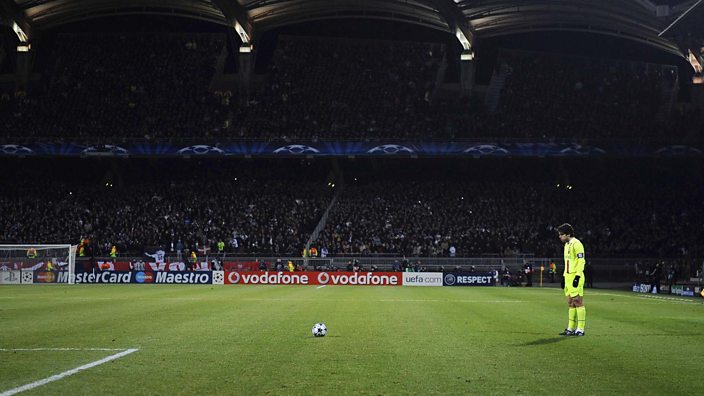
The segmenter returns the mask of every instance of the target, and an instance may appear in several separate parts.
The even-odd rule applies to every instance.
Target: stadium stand
[[[661,93],[665,84],[675,84],[677,69],[632,62],[621,62],[546,54],[532,52],[504,51],[500,55],[497,63],[509,69],[507,84],[501,96],[500,116],[498,122],[493,125],[493,131],[500,136],[507,136],[531,138],[631,138],[656,137],[660,129],[656,117],[661,107]]]
[[[467,183],[462,181],[409,183],[384,181],[347,189],[331,213],[326,229],[318,242],[333,254],[399,253],[409,256],[449,256],[449,246],[455,246],[458,256],[478,256],[489,253],[510,256],[524,252],[532,252],[539,256],[549,256],[555,253],[555,225],[567,217],[580,226],[580,238],[590,247],[590,254],[596,256],[624,256],[655,255],[666,257],[682,255],[688,248],[701,245],[691,234],[701,228],[696,219],[702,219],[702,213],[695,203],[694,190],[669,190],[670,202],[652,195],[654,186],[640,187],[636,185],[616,187],[610,184],[584,190],[544,184],[512,182]],[[650,210],[644,211],[631,203],[637,200]],[[696,197],[702,197],[700,188]]]
[[[444,46],[439,44],[362,40],[282,37],[276,49],[271,72],[271,83],[263,88],[245,107],[240,108],[237,118],[242,120],[240,136],[275,139],[294,139],[343,138],[360,139],[388,137],[403,138],[420,138],[434,135],[438,123],[437,116],[433,116],[430,103],[439,66],[444,57]]]
[[[214,168],[189,163],[149,164],[125,165],[124,184],[91,173],[90,169],[78,165],[77,177],[69,178],[57,174],[54,182],[41,178],[52,172],[42,166],[6,182],[15,188],[3,189],[0,201],[0,240],[4,243],[35,241],[63,241],[75,243],[88,236],[95,243],[96,255],[107,254],[113,243],[124,253],[140,254],[143,247],[160,246],[168,249],[180,239],[186,248],[195,249],[195,242],[213,247],[220,239],[228,243],[228,252],[257,254],[298,255],[319,219],[332,193],[324,183],[309,179],[300,167],[295,175],[282,169],[274,173],[244,166],[231,167],[221,164]],[[42,180],[42,183],[25,183],[29,180]]]
[[[90,161],[76,177],[61,176],[66,166],[54,162],[4,176],[3,184],[11,187],[0,192],[0,243],[47,241],[67,243],[89,236],[101,249],[117,243],[120,252],[139,252],[145,246],[169,246],[181,239],[185,246],[238,239],[236,250],[230,243],[228,252],[243,254],[299,255],[337,190],[341,190],[321,235],[312,245],[336,255],[385,253],[410,256],[449,256],[449,246],[454,246],[458,257],[473,257],[488,254],[510,256],[519,253],[552,256],[556,248],[555,226],[567,220],[575,224],[592,257],[681,257],[703,252],[702,234],[704,190],[700,179],[664,166],[621,164],[622,170],[616,170],[615,161],[606,166],[608,178],[596,160],[579,167],[572,182],[555,182],[548,166],[562,166],[555,162],[545,165],[516,161],[478,165],[465,170],[455,162],[385,163],[378,168],[361,161],[345,164],[346,184],[332,189],[327,181],[332,169],[320,161],[306,166],[293,161],[277,164],[268,163],[161,161],[122,164],[125,169],[109,177],[88,168],[105,166]]]
[[[14,144],[40,140],[85,143],[118,143],[133,139],[146,141],[193,140],[216,142],[244,139],[295,141],[327,139],[379,140],[388,139],[404,140],[521,139],[544,140],[563,139],[574,141],[614,139],[649,139],[667,136],[671,140],[702,140],[702,117],[699,111],[676,109],[667,119],[669,104],[663,101],[663,86],[675,84],[674,68],[658,65],[560,56],[535,52],[501,51],[496,68],[509,71],[496,114],[491,114],[475,101],[461,96],[447,97],[436,94],[447,59],[444,44],[396,41],[281,36],[276,45],[267,78],[245,99],[243,93],[209,89],[217,61],[226,43],[224,34],[145,34],[103,33],[94,35],[61,34],[57,38],[40,90],[0,93],[0,123],[2,139]]]
[[[103,33],[99,34],[62,34],[55,41],[49,68],[41,89],[37,92],[4,93],[0,102],[0,123],[4,137],[10,136],[19,141],[46,140],[108,142],[136,139],[149,140],[200,136],[206,138],[222,126],[226,112],[220,108],[220,99],[207,89],[214,72],[215,60],[224,45],[224,35],[212,34],[149,34]]]

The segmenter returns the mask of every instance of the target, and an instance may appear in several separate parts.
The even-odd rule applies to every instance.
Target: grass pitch
[[[440,288],[316,286],[64,285],[46,286],[0,286],[0,393],[114,355],[117,351],[87,350],[91,348],[140,349],[136,352],[33,389],[21,394],[244,394],[569,394],[671,394],[700,392],[702,382],[699,358],[704,348],[704,306],[701,299],[660,299],[624,292],[587,290],[587,337],[561,337],[557,335],[567,324],[567,306],[559,289],[444,287]],[[315,322],[324,322],[329,330],[325,338],[314,338],[310,331]],[[77,350],[16,351],[20,348],[73,348]]]

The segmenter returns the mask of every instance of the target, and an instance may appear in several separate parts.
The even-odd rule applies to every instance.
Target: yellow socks
[[[576,310],[577,318],[577,329],[583,331],[584,331],[585,326],[586,314],[586,310],[584,306],[574,309]]]
[[[568,330],[574,331],[576,329],[577,321],[577,308],[569,308],[568,319]]]

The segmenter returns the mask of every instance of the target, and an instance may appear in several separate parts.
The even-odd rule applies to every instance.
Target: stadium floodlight
[[[77,246],[68,244],[9,244],[0,246],[0,284],[62,283],[75,284],[75,272],[76,250]]]

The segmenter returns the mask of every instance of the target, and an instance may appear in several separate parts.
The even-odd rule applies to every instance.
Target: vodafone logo
[[[226,283],[231,284],[272,284],[295,285],[306,285],[311,283],[307,273],[274,272],[255,272],[249,273],[229,272],[226,279]]]
[[[228,283],[235,284],[239,283],[240,279],[240,274],[237,272],[229,272],[227,277],[228,281]]]
[[[331,281],[333,285],[398,285],[400,284],[398,275],[394,273],[375,273],[371,272],[363,273],[332,273],[330,274],[323,272],[318,275],[318,282],[321,284],[329,284]]]
[[[367,272],[363,273],[347,272],[266,272],[259,271],[253,272],[244,271],[246,272],[229,271],[225,273],[225,284],[257,284],[280,285],[357,285],[400,286],[403,280],[400,273],[386,272]]]

